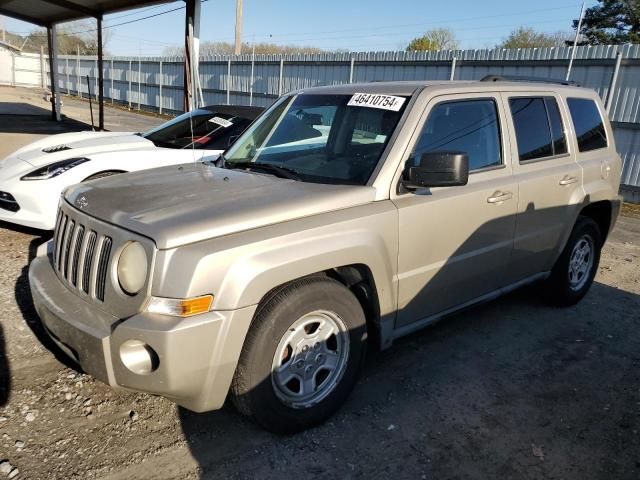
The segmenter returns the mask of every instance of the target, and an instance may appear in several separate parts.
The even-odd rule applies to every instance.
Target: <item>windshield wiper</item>
[[[280,177],[295,180],[301,180],[301,175],[295,170],[285,167],[277,166],[272,164],[256,162],[226,162],[225,167],[231,169],[236,169],[259,170],[271,172]]]
[[[226,160],[223,153],[222,153],[216,158],[203,161],[203,163],[213,165],[214,167],[221,168],[225,168]]]

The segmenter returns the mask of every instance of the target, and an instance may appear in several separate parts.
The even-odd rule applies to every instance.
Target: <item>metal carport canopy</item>
[[[175,0],[0,0],[0,14],[47,28],[48,37],[52,93],[52,116],[60,121],[61,104],[58,93],[56,65],[57,59],[57,45],[55,31],[55,25],[59,23],[87,18],[97,18],[98,52],[98,68],[99,128],[104,129],[103,61],[102,40],[102,22],[104,15],[121,11],[162,4],[171,3]],[[198,66],[200,9],[201,0],[183,0],[186,4],[185,35],[185,60],[184,105],[185,111],[189,111],[194,105],[192,86],[192,79],[197,77]]]
[[[91,17],[95,18],[120,11],[145,7],[165,3],[171,3],[172,0],[66,0],[0,0],[0,14],[35,24],[44,27],[48,27],[54,24]]]

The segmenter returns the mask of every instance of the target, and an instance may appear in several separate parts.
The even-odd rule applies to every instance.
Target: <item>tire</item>
[[[553,268],[550,277],[547,281],[547,294],[550,301],[557,306],[570,306],[576,304],[585,296],[592,284],[598,269],[602,245],[602,235],[596,222],[589,217],[579,216],[577,221],[564,249]],[[575,261],[574,267],[571,267],[572,257]]]
[[[92,175],[82,181],[82,183],[89,181],[95,180],[108,177],[119,174],[125,172],[115,171],[103,171],[105,172],[100,172]]]
[[[267,298],[257,311],[244,344],[231,388],[232,401],[240,412],[251,417],[267,430],[281,434],[291,434],[319,424],[335,412],[344,402],[354,386],[365,357],[367,336],[365,315],[355,295],[340,283],[327,277],[311,277],[293,282]],[[329,332],[339,332],[324,340],[320,339]],[[336,364],[333,371],[327,366],[332,362]],[[296,376],[286,380],[294,372]]]

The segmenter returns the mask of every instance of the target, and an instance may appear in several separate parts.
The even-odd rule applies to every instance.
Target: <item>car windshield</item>
[[[167,122],[144,134],[143,137],[151,141],[158,147],[181,149],[186,148],[193,148],[215,150],[225,150],[246,128],[252,121],[249,119],[203,109],[198,109],[179,116]]]
[[[277,174],[286,170],[290,179],[293,174],[299,180],[318,183],[365,185],[373,172],[406,106],[406,97],[361,94],[349,95],[303,94],[285,97],[268,110],[225,154],[225,167],[230,168],[247,168],[269,174]]]

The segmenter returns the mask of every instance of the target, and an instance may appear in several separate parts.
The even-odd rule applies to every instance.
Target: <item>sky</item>
[[[325,0],[321,2],[304,0],[244,0],[243,41],[268,42],[281,44],[314,46],[329,50],[368,51],[403,50],[411,39],[432,28],[446,27],[452,29],[463,48],[492,48],[520,26],[528,26],[543,32],[571,31],[572,20],[579,16],[581,2],[573,0],[538,0],[534,2],[516,2],[512,0],[467,0],[459,1],[405,0]],[[105,17],[104,26],[108,29],[106,50],[109,55],[161,55],[164,48],[183,44],[184,22],[184,1],[113,14]],[[207,0],[202,4],[201,41],[221,41],[234,42],[235,0]],[[33,25],[11,19],[5,19],[5,29],[23,34],[33,29]],[[160,15],[140,21],[135,20],[156,14]],[[587,7],[597,3],[593,0],[587,3]],[[162,14],[174,8],[178,11]]]

